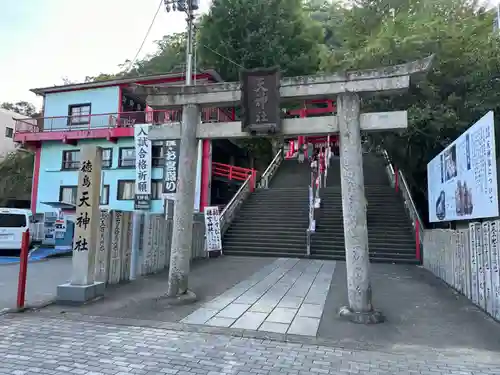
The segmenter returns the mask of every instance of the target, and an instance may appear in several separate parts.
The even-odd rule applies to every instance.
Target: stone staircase
[[[365,186],[365,192],[368,203],[367,215],[370,259],[374,262],[418,263],[415,256],[415,242],[412,225],[406,213],[402,199],[389,184],[385,170],[385,164],[383,159],[372,154],[368,154],[363,157],[363,167]],[[315,258],[345,260],[345,249],[340,179],[340,159],[332,159],[328,172],[327,187],[321,190],[321,207],[318,213],[316,232],[312,234],[311,247],[311,256]]]
[[[224,254],[232,255],[286,257],[306,257],[306,231],[308,227],[308,187],[310,183],[310,169],[307,163],[299,164],[294,160],[283,161],[271,183],[270,188],[254,192],[245,202],[223,238]],[[365,190],[368,202],[368,226],[370,257],[373,262],[416,263],[414,233],[401,198],[388,183],[384,163],[380,158],[369,155],[364,157]],[[327,181],[329,186],[321,189],[322,204],[317,214],[317,227],[311,238],[311,258],[345,260],[345,254],[340,179],[340,164],[338,159],[334,159],[330,166]]]
[[[366,185],[365,192],[368,202],[367,216],[370,259],[374,262],[418,263],[415,257],[415,243],[412,225],[407,216],[402,200],[394,191],[393,187],[380,185]],[[322,203],[317,223],[316,232],[312,234],[311,247],[311,256],[315,258],[345,260],[344,230],[343,225],[341,191],[340,185],[323,189],[321,193]]]
[[[225,255],[267,256],[278,257],[304,257],[306,246],[306,231],[308,227],[308,187],[310,179],[310,169],[306,162],[300,165],[294,160],[284,160],[272,180],[269,189],[258,190],[251,195],[244,204],[224,236],[223,241],[223,250]]]

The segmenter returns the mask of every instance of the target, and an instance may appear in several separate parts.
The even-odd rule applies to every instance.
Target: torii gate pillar
[[[369,256],[367,221],[367,202],[364,189],[363,158],[360,122],[360,99],[357,93],[345,93],[337,96],[337,107],[339,122],[342,204],[344,228],[344,236],[346,252],[347,283],[349,306],[343,307],[339,310],[339,315],[359,323],[379,323],[384,320],[384,316],[372,307],[372,292],[369,274],[370,261]]]

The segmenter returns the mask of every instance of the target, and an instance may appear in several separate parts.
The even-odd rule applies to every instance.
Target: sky
[[[42,99],[29,91],[30,89],[63,84],[62,78],[67,77],[70,81],[81,82],[87,76],[93,76],[102,73],[113,73],[119,70],[118,65],[128,59],[132,60],[138,50],[161,0],[24,0],[20,1],[0,0],[0,71],[2,75],[0,82],[0,102],[30,101],[40,108]],[[155,51],[154,41],[161,39],[164,35],[185,30],[185,14],[178,12],[167,13],[163,4],[139,58]],[[200,0],[200,11],[204,13],[208,8],[211,0]]]
[[[34,103],[37,107],[41,107],[41,98],[30,92],[30,89],[63,84],[63,76],[74,82],[82,82],[86,76],[94,76],[100,73],[113,73],[119,70],[118,65],[135,56],[161,0],[24,0],[20,1],[0,0],[0,71],[2,75],[0,82],[0,103],[6,101],[13,102],[24,100]],[[154,41],[161,39],[163,35],[183,31],[185,27],[185,16],[179,12],[167,13],[163,5],[139,57],[155,51]],[[200,12],[205,12],[209,7],[211,0],[200,0]],[[497,4],[500,0],[491,0],[490,5]]]

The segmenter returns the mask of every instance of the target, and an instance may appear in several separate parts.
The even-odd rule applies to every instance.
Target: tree
[[[364,102],[364,111],[378,111],[407,109],[409,114],[409,128],[401,133],[378,134],[371,139],[374,143],[383,145],[396,165],[403,170],[417,197],[422,211],[426,213],[426,164],[441,150],[489,110],[498,110],[500,105],[500,83],[497,77],[500,67],[500,45],[498,37],[492,34],[492,17],[474,3],[461,0],[444,0],[429,2],[414,0],[364,1],[365,6],[345,9],[342,30],[344,42],[341,48],[332,52],[324,67],[332,71],[353,68],[364,68],[395,64],[415,60],[436,53],[436,60],[431,71],[425,79],[412,86],[408,94],[397,97],[372,99]]]
[[[0,108],[14,112],[15,112],[23,116],[34,117],[38,117],[41,115],[40,114],[37,110],[34,105],[26,101],[18,101],[20,102],[13,103],[7,102],[3,102],[0,106]]]
[[[313,21],[305,10],[301,0],[255,0],[251,2],[244,0],[215,0],[208,14],[202,17],[200,24],[199,43],[199,52],[200,62],[203,66],[216,68],[220,75],[227,81],[239,81],[239,73],[242,67],[249,69],[263,67],[279,66],[283,76],[293,76],[316,73],[319,67],[322,52],[323,32],[319,24]]]
[[[245,0],[215,0],[208,13],[201,18],[198,39],[198,53],[200,65],[206,68],[215,68],[225,81],[238,81],[241,69],[280,66],[282,76],[296,76],[316,73],[319,68],[322,54],[327,51],[323,43],[323,30],[318,22],[313,21],[301,0],[255,0],[250,2]],[[252,140],[236,141],[254,155],[268,161],[272,158],[270,142],[266,139],[250,139]]]
[[[176,33],[171,35],[166,35],[160,40],[156,41],[157,49],[155,53],[146,56],[142,59],[137,60],[131,65],[132,61],[128,60],[119,65],[120,72],[114,74],[102,73],[96,76],[87,76],[84,82],[93,82],[113,79],[134,77],[148,75],[164,74],[177,71],[183,71],[185,63],[185,49],[186,33]]]
[[[15,152],[11,152],[6,155],[2,155],[0,162],[0,199],[12,198],[15,199],[29,199],[31,191],[34,160],[33,154],[24,150],[20,150]],[[23,116],[36,117],[40,116],[33,104],[25,101],[21,101],[14,103],[5,102],[0,105],[3,109],[18,113]]]
[[[34,159],[33,154],[25,151],[15,151],[7,154],[0,162],[0,198],[5,199],[9,198],[14,199],[29,199],[31,193]]]

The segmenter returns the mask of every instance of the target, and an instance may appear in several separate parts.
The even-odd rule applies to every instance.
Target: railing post
[[[233,166],[229,166],[229,180],[232,180],[232,174]]]
[[[395,189],[396,192],[400,191],[399,190],[399,171],[397,167],[395,165],[394,167]]]
[[[30,240],[29,230],[22,233],[22,237],[20,259],[20,266],[18,280],[17,306],[17,308],[21,310],[24,309],[25,301],[26,288],[27,274],[28,256],[29,252],[29,238]]]
[[[250,178],[249,185],[250,183],[249,190],[250,192],[254,192],[255,188],[255,184],[256,180],[255,178],[255,174],[252,172],[250,176]]]
[[[415,232],[416,240],[415,238],[416,250],[416,259],[419,261],[421,261],[421,253],[420,234],[420,223],[418,219],[416,219],[415,222]]]

